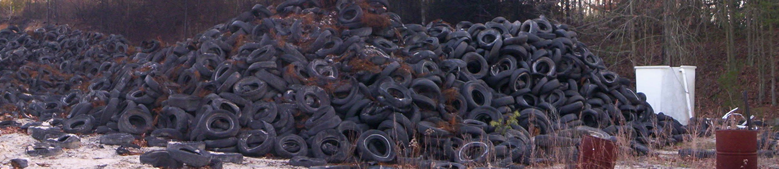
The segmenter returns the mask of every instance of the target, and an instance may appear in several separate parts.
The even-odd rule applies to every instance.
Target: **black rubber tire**
[[[206,148],[210,149],[211,148],[220,148],[233,147],[237,145],[238,139],[235,137],[227,137],[229,138],[220,139],[206,140],[202,141],[205,143]]]
[[[167,107],[163,107],[158,120],[158,127],[175,129],[182,133],[186,132],[189,126],[192,122],[194,118],[191,114],[187,113],[186,111],[179,108],[166,106]],[[170,99],[169,102],[173,102]]]
[[[246,99],[251,101],[255,101],[259,99],[267,92],[268,88],[266,83],[258,78],[254,76],[248,76],[243,78],[234,84],[232,91],[238,95]]]
[[[53,144],[45,142],[36,142],[26,148],[26,154],[27,154],[31,156],[35,156],[48,157],[55,156],[59,155],[63,153],[62,147],[56,144]]]
[[[476,40],[480,48],[491,49],[495,43],[496,44],[498,41],[502,41],[502,37],[500,32],[494,29],[485,29],[487,30],[480,31],[476,37]]]
[[[242,116],[238,118],[242,126],[248,126],[253,129],[260,128],[254,125],[259,125],[263,124],[259,121],[272,122],[280,116],[279,108],[276,103],[270,102],[260,101],[256,101],[251,106],[244,107]]]
[[[337,163],[346,161],[347,159],[351,157],[351,153],[348,150],[351,146],[345,136],[334,129],[328,129],[315,135],[311,141],[311,147],[312,153],[314,157],[326,159],[325,160],[330,163]]]
[[[469,112],[467,116],[465,116],[465,119],[471,119],[481,121],[485,123],[490,124],[494,122],[499,122],[503,117],[498,111],[498,110],[492,107],[488,106],[481,106],[483,107],[479,107],[475,108]],[[493,128],[491,127],[487,130],[492,130]]]
[[[434,123],[427,121],[422,121],[417,124],[417,132],[422,135],[424,136],[433,137],[447,137],[451,135],[452,134],[448,131],[435,127],[436,126]]]
[[[305,121],[304,125],[308,130],[305,134],[313,135],[326,129],[333,129],[337,127],[342,121],[340,117],[336,115],[334,110],[331,106],[327,105],[327,107],[321,109],[313,114],[310,118]]]
[[[351,142],[356,144],[357,140],[361,135],[363,131],[363,129],[358,126],[358,124],[353,121],[345,120],[343,120],[336,129],[337,130],[345,136]]]
[[[438,102],[439,102],[443,96],[441,95],[441,91],[437,84],[429,79],[423,78],[420,78],[413,80],[410,86],[411,91],[413,92],[412,97],[414,103],[421,108],[431,110],[435,110]]]
[[[308,155],[308,146],[305,140],[301,137],[297,135],[291,134],[279,136],[275,142],[274,151],[277,156],[284,158],[291,158],[297,156],[304,156]]]
[[[401,108],[409,106],[412,102],[412,98],[411,91],[406,87],[404,87],[396,83],[394,80],[388,78],[379,83],[377,90],[378,95],[377,98],[379,101],[384,103],[395,108]]]
[[[330,96],[326,93],[324,89],[316,86],[306,86],[301,89],[297,93],[295,97],[296,101],[295,102],[299,109],[307,113],[311,113],[315,112],[321,108],[331,104],[330,100]]]
[[[81,139],[79,136],[72,134],[65,134],[55,138],[50,138],[45,141],[57,145],[63,148],[72,149],[76,149],[80,147],[81,147]]]
[[[454,158],[455,162],[464,164],[479,163],[486,161],[490,156],[494,155],[494,150],[495,150],[490,142],[475,141],[471,141],[465,143],[456,150]],[[474,148],[477,152],[471,152]]]
[[[394,141],[384,132],[377,130],[368,130],[363,132],[358,140],[357,145],[357,149],[360,154],[362,160],[382,162],[389,162],[394,161],[396,154],[395,150]]]
[[[254,157],[263,156],[267,154],[273,150],[274,145],[276,138],[275,132],[270,132],[263,130],[248,130],[243,132],[239,134],[238,139],[238,143],[237,147],[239,152],[245,156],[250,156]]]
[[[293,166],[297,166],[308,167],[326,165],[327,163],[328,162],[324,159],[320,158],[311,158],[304,156],[294,156],[296,157],[292,157],[289,161],[289,164]]]
[[[87,134],[92,132],[92,131],[95,126],[96,121],[94,117],[90,115],[82,114],[71,118],[69,118],[63,122],[63,128],[64,132],[71,133]]]
[[[190,95],[178,94],[171,94],[168,98],[168,106],[175,107],[183,110],[192,112],[197,110],[199,108],[201,99],[195,96]]]
[[[538,129],[541,134],[546,134],[553,133],[553,129],[551,125],[551,121],[550,121],[548,116],[542,111],[534,108],[528,108],[521,111],[520,112],[520,117],[518,117],[519,123],[519,125],[523,127],[524,128],[528,128],[530,125],[531,122],[533,126]]]
[[[163,147],[167,146],[167,144],[171,141],[180,141],[184,138],[182,134],[178,130],[169,128],[158,128],[151,132],[150,136],[145,138],[147,141],[148,146]]]
[[[362,26],[361,20],[363,17],[363,12],[362,8],[358,5],[351,5],[339,11],[338,20],[341,25],[351,28],[357,28],[361,26]]]
[[[489,88],[482,83],[475,81],[469,81],[462,85],[461,90],[460,89],[462,95],[465,99],[470,109],[483,106],[491,106],[492,102],[493,95]]]
[[[553,60],[547,57],[541,57],[533,62],[531,70],[533,74],[543,75],[549,77],[556,77],[557,70],[556,69],[557,66]]]
[[[121,132],[135,134],[142,134],[153,129],[154,128],[153,123],[153,119],[150,113],[137,108],[133,108],[123,112],[121,116],[118,121],[118,125],[120,133]]]
[[[168,152],[169,151],[159,150],[153,150],[140,155],[139,158],[141,163],[144,164],[149,164],[153,166],[153,167],[168,168],[179,168],[183,167],[183,163],[176,160],[172,158]]]
[[[172,158],[184,163],[189,166],[196,167],[202,167],[208,165],[211,161],[211,156],[209,152],[199,148],[185,144],[169,144],[166,149]]]
[[[198,121],[196,129],[201,131],[200,135],[195,137],[197,141],[208,139],[221,139],[236,136],[240,129],[239,123],[238,119],[236,115],[226,111],[220,110],[215,110],[211,112],[208,112]]]
[[[463,55],[462,60],[467,63],[466,64],[466,69],[465,71],[473,75],[475,78],[480,79],[488,75],[489,71],[489,66],[487,61],[484,57],[477,53],[473,52],[470,52]]]

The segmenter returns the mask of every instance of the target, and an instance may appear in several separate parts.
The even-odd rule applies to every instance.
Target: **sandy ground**
[[[99,136],[88,136],[82,137],[82,146],[77,149],[64,149],[63,153],[59,155],[46,158],[29,156],[25,152],[25,146],[37,141],[31,137],[22,133],[13,133],[0,136],[0,163],[2,163],[2,169],[11,168],[10,159],[23,158],[28,159],[29,164],[29,168],[91,168],[89,169],[98,168],[130,168],[134,169],[139,168],[155,168],[147,164],[141,164],[139,160],[139,155],[119,156],[115,151],[118,146],[114,145],[103,145],[98,143]],[[234,168],[238,169],[247,168],[293,168],[286,164],[288,160],[282,160],[245,157],[243,164],[224,163],[224,168]],[[160,150],[165,149],[162,147],[145,147],[141,149],[145,152],[153,150]]]
[[[59,155],[50,157],[42,157],[30,156],[26,154],[25,147],[38,141],[25,133],[17,132],[5,133],[7,132],[0,132],[0,169],[12,169],[10,161],[18,158],[27,159],[30,168],[85,169],[102,169],[125,168],[132,169],[155,168],[147,164],[140,164],[139,155],[120,156],[115,152],[119,145],[107,145],[99,144],[99,135],[87,135],[81,136],[81,147],[76,149],[63,149],[63,153]],[[245,157],[242,164],[225,163],[222,167],[230,169],[250,169],[295,168],[287,164],[288,160]],[[164,147],[143,147],[141,151],[146,152],[154,150],[164,150]],[[22,119],[15,120],[23,125],[31,120]]]

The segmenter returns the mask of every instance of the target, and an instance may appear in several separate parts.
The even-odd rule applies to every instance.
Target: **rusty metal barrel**
[[[721,169],[739,168],[748,169],[757,169],[758,164],[757,151],[757,130],[716,130],[716,149],[717,153],[716,158],[716,168]]]
[[[580,146],[580,154],[578,158],[578,168],[583,169],[612,169],[615,167],[615,163],[617,156],[617,151],[616,146],[614,141],[608,139],[608,136],[604,136],[595,134],[584,134]]]

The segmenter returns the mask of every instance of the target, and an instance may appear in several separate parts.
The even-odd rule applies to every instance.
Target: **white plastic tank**
[[[679,67],[661,66],[635,66],[636,78],[636,87],[637,92],[643,92],[647,97],[647,101],[653,108],[656,114],[662,112],[667,115],[672,117],[680,122],[681,124],[686,125],[689,119],[695,116],[694,110],[695,98],[695,66],[687,66],[683,65]]]

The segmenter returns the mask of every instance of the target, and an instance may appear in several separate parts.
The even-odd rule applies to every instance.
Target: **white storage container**
[[[643,92],[647,97],[647,101],[653,108],[656,114],[662,112],[667,115],[672,117],[680,122],[681,124],[686,125],[689,119],[695,115],[694,111],[695,95],[695,66],[687,66],[683,65],[679,67],[661,66],[635,66],[636,76],[636,87],[637,92]]]

